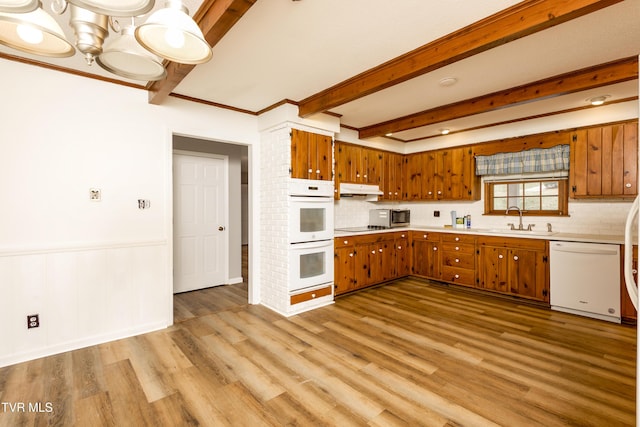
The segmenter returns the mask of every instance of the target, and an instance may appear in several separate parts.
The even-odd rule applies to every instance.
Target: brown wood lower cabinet
[[[335,296],[380,283],[410,274],[409,237],[407,232],[387,232],[334,238],[334,274]]]
[[[460,233],[414,231],[378,233],[334,238],[334,265],[335,295],[343,294],[372,285],[402,277],[412,275],[527,299],[548,304],[550,300],[548,242],[540,239],[475,235]],[[622,267],[623,252],[621,258],[621,316],[626,323],[636,323],[637,313],[627,294]],[[638,247],[634,246],[633,259],[635,272],[638,268]]]
[[[548,242],[544,240],[481,236],[478,239],[478,287],[487,290],[543,302],[549,303],[549,283]]]

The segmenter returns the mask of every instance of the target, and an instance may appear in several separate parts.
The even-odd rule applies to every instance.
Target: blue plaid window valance
[[[569,171],[569,145],[559,145],[554,147],[546,149],[532,149],[524,151],[509,153],[500,153],[488,156],[476,156],[476,175],[497,175],[565,171]]]

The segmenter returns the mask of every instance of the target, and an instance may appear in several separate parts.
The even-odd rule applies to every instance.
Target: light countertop
[[[567,241],[597,243],[624,244],[624,235],[605,235],[566,233],[558,232],[509,230],[508,228],[501,229],[493,228],[478,228],[462,229],[438,227],[425,225],[412,225],[408,227],[401,227],[389,229],[365,231],[361,232],[335,231],[335,237],[372,234],[389,232],[414,231],[427,231],[443,233],[459,233],[480,235],[540,239],[554,241]]]

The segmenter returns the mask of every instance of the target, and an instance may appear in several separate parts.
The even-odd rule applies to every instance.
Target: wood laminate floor
[[[337,299],[336,304],[285,319],[262,306],[224,303],[205,315],[199,304],[179,308],[185,318],[168,329],[11,366],[0,370],[0,426],[46,425],[69,426],[324,426],[635,426],[635,376],[636,332],[633,328],[533,307],[494,297],[465,292],[417,279],[405,279]],[[14,404],[38,404],[42,412],[11,411],[6,403]],[[239,290],[227,286],[214,289],[235,302]]]

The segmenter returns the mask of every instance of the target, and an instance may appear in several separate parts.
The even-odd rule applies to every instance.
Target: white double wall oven
[[[294,293],[321,285],[332,284],[334,276],[333,270],[334,264],[333,244],[334,228],[333,182],[327,181],[292,179],[289,195],[289,249],[290,267],[289,292]]]

